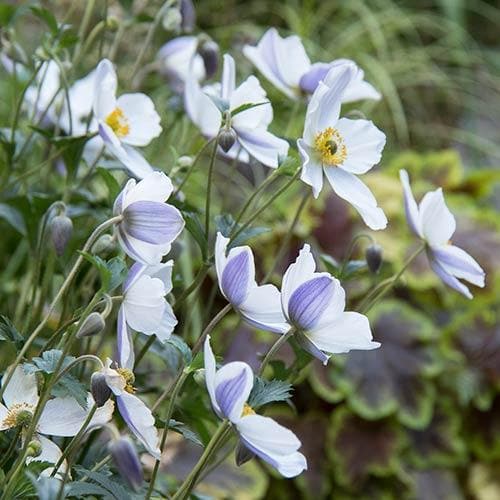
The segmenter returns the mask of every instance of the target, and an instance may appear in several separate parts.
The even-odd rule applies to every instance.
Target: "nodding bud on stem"
[[[102,234],[93,245],[91,250],[93,254],[103,255],[105,256],[111,254],[116,248],[115,238],[110,234]]]
[[[193,378],[196,384],[201,387],[205,387],[206,385],[205,374],[205,370],[204,368],[200,368],[195,371],[193,375]]]
[[[375,274],[379,271],[382,264],[383,256],[383,251],[381,246],[374,243],[367,247],[365,254],[365,259],[368,267],[371,272]]]
[[[217,141],[222,150],[227,153],[235,143],[237,138],[237,134],[232,127],[223,129],[219,134]]]
[[[194,29],[196,22],[196,13],[194,5],[192,0],[181,0],[180,5],[180,13],[182,18],[181,23],[181,27],[183,31],[187,33],[191,33]]]
[[[246,447],[240,440],[236,448],[235,453],[235,458],[236,464],[237,466],[241,466],[255,457],[255,454]]]
[[[26,452],[28,457],[37,457],[41,455],[42,451],[42,446],[39,440],[33,440],[28,443],[27,451]]]
[[[90,390],[97,407],[102,407],[108,401],[111,396],[112,392],[107,383],[106,378],[101,372],[95,372],[91,377]]]
[[[136,450],[132,442],[127,437],[121,437],[109,443],[109,450],[115,465],[123,479],[127,482],[132,489],[136,491],[140,488],[143,482],[143,470]]]
[[[53,244],[55,248],[56,253],[59,257],[62,256],[65,250],[68,243],[71,238],[73,230],[73,224],[70,218],[66,215],[65,210],[59,214],[53,217],[50,224],[51,236]]]
[[[219,47],[214,41],[209,39],[204,41],[200,44],[198,48],[198,52],[201,56],[203,60],[207,80],[215,75],[217,71],[218,67],[219,59]]]
[[[105,321],[101,313],[97,312],[93,312],[88,315],[81,325],[76,334],[76,338],[81,338],[88,337],[96,335],[100,333],[104,330],[105,326]]]

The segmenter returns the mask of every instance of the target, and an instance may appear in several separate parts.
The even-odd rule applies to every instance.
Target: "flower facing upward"
[[[368,319],[363,315],[356,312],[345,312],[345,293],[338,280],[325,272],[315,272],[316,265],[307,243],[300,252],[295,262],[289,266],[283,278],[281,298],[283,312],[289,324],[297,330],[295,337],[306,350],[326,364],[329,358],[323,351],[335,354],[348,352],[353,349],[370,350],[379,347],[379,343],[373,341]]]
[[[455,218],[446,205],[441,188],[426,194],[418,206],[416,202],[410,187],[408,173],[404,170],[400,170],[400,178],[403,185],[405,207],[408,224],[413,233],[425,242],[427,254],[431,267],[444,283],[471,299],[472,295],[469,290],[459,279],[462,279],[483,288],[485,284],[485,273],[476,261],[465,251],[451,244],[451,240],[456,227]]]
[[[294,35],[286,38],[281,37],[275,28],[270,28],[263,36],[256,47],[247,45],[242,49],[244,54],[273,85],[289,97],[293,99],[298,99],[304,94],[312,94],[316,89],[320,81],[324,79],[332,67],[348,62],[353,63],[345,59],[340,59],[327,63],[320,63],[311,64],[300,38]],[[364,99],[380,100],[381,95],[372,85],[365,81],[363,71],[359,70],[350,86],[342,96],[342,102],[349,102]]]
[[[235,427],[245,447],[275,468],[285,477],[295,477],[308,467],[304,455],[297,451],[302,445],[293,432],[279,424],[271,418],[257,415],[247,403],[254,381],[254,376],[250,366],[242,362],[230,362],[217,371],[215,358],[210,345],[210,336],[206,337],[204,348],[205,376],[207,389],[213,409],[220,418],[227,418]]]
[[[118,239],[124,251],[134,260],[145,264],[154,265],[158,264],[163,256],[169,252],[171,244],[181,232],[184,226],[184,221],[180,212],[174,207],[165,203],[173,189],[171,181],[163,172],[153,172],[137,183],[134,179],[130,179],[116,199],[114,205],[114,215],[123,215],[123,219],[117,226]]]
[[[134,146],[142,147],[146,146],[161,133],[160,118],[155,109],[154,104],[149,97],[141,93],[124,94],[116,99],[117,81],[117,75],[110,60],[104,59],[97,65],[94,84],[93,109],[94,115],[98,123],[98,131],[107,149],[133,173],[137,172],[138,176],[142,178],[152,169],[145,159],[135,150]]]
[[[135,390],[133,384],[135,378],[131,370],[126,368],[119,368],[115,369],[111,368],[112,361],[108,358],[105,366],[101,371],[105,377],[107,384],[115,396],[118,409],[122,417],[133,434],[141,441],[148,451],[154,458],[159,459],[160,455],[158,431],[154,425],[155,420],[151,412],[140,398],[134,395]]]
[[[221,85],[201,88],[197,80],[192,75],[187,79],[185,93],[185,105],[188,116],[207,138],[216,137],[226,118],[213,100],[223,103],[229,113],[246,104],[258,105],[242,111],[230,117],[230,125],[237,135],[237,139],[233,147],[228,152],[228,156],[237,157],[242,161],[248,161],[248,154],[268,167],[274,168],[278,167],[278,158],[287,154],[289,146],[287,142],[270,133],[267,129],[272,120],[273,112],[265,92],[257,79],[253,76],[248,77],[243,83],[236,87],[235,78],[235,66],[233,58],[226,54],[224,57],[223,72]]]
[[[279,333],[285,333],[289,328],[281,310],[280,294],[277,288],[270,284],[258,286],[255,280],[255,266],[252,251],[248,246],[234,247],[227,254],[227,248],[230,240],[218,232],[216,241],[215,254],[215,262],[220,290],[224,296],[249,324],[262,329]]]
[[[301,179],[312,187],[314,196],[318,197],[323,185],[323,176],[325,176],[333,189],[339,196],[353,205],[370,228],[376,230],[386,228],[387,218],[371,192],[365,184],[358,179],[357,175],[367,173],[380,159],[385,143],[385,135],[368,120],[339,118],[342,96],[357,77],[358,71],[355,65],[348,62],[333,66],[324,81],[320,82],[311,99],[307,111],[303,136],[297,143],[303,164]]]
[[[29,460],[57,463],[62,454],[58,446],[43,435],[67,437],[75,436],[83,425],[94,402],[92,396],[88,393],[87,409],[82,408],[74,398],[68,397],[56,397],[47,401],[41,414],[36,429],[36,439],[40,441],[41,447],[41,454]],[[5,406],[0,403],[0,432],[19,426],[26,426],[30,424],[39,400],[36,375],[24,371],[23,367],[19,365],[15,369],[12,377],[5,389],[3,398]],[[102,426],[111,419],[114,407],[113,403],[109,401],[98,409],[91,420],[90,427]],[[61,467],[61,471],[64,472],[66,465],[64,462]],[[3,376],[2,383],[6,380],[6,375]]]
[[[172,274],[173,260],[153,266],[136,263],[132,266],[123,285],[123,301],[118,314],[118,347],[120,366],[127,368],[132,368],[134,363],[134,354],[131,336],[132,331],[137,331],[149,335],[155,334],[160,341],[165,342],[170,336],[177,322],[176,318],[170,305],[164,297],[172,290]]]

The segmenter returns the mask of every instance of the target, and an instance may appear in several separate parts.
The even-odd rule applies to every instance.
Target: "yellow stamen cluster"
[[[347,149],[344,143],[343,139],[338,131],[331,127],[329,127],[316,135],[314,142],[314,146],[319,155],[323,165],[334,166],[341,165],[345,160],[347,156]]]
[[[26,403],[19,403],[11,406],[8,411],[7,415],[2,422],[2,426],[6,428],[10,428],[15,427],[21,425],[29,425],[34,411],[34,407]]]
[[[243,417],[256,414],[255,413],[255,412],[251,407],[251,406],[246,403],[244,405],[241,417]]]
[[[135,376],[131,370],[126,368],[118,368],[116,371],[122,376],[126,383],[125,390],[126,391],[132,394],[136,392],[136,390],[134,386],[133,385],[135,381]]]
[[[127,118],[124,114],[121,108],[116,107],[106,118],[105,121],[108,126],[113,130],[116,135],[120,138],[124,137],[129,134],[130,129]]]

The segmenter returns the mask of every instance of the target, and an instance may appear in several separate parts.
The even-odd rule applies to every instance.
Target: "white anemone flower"
[[[198,37],[194,36],[180,36],[169,41],[160,48],[157,55],[157,59],[160,64],[160,71],[168,77],[176,91],[181,92],[187,79],[190,75],[198,82],[204,80],[206,76],[205,66],[202,56],[197,52],[199,41]]]
[[[63,454],[57,445],[45,436],[73,437],[77,434],[88,416],[90,409],[94,404],[94,400],[89,392],[87,402],[87,409],[82,408],[74,398],[68,397],[55,397],[47,401],[41,413],[36,429],[36,439],[40,441],[41,447],[41,454],[36,457],[29,457],[28,461],[34,460],[52,463],[56,464]],[[31,373],[26,373],[21,365],[17,365],[4,393],[3,398],[5,405],[0,403],[0,432],[22,425],[29,425],[38,403],[39,398],[36,375]],[[114,408],[113,402],[109,401],[102,407],[97,409],[89,424],[89,428],[104,425],[111,419]],[[61,471],[65,471],[65,462],[61,467]],[[3,386],[6,375],[1,381]]]
[[[336,194],[353,205],[368,226],[374,230],[384,229],[387,224],[387,218],[369,189],[357,176],[367,172],[380,161],[381,155],[386,139],[384,134],[368,120],[339,118],[342,95],[356,77],[357,69],[353,64],[347,63],[332,67],[324,82],[320,82],[308,105],[303,136],[297,143],[303,164],[301,179],[313,188],[313,194],[317,198],[323,187],[323,176],[325,176]]]
[[[456,290],[469,299],[473,298],[469,288],[458,280],[462,279],[480,287],[485,287],[485,273],[478,263],[468,253],[452,244],[451,240],[456,228],[455,218],[446,205],[441,188],[425,194],[418,206],[410,187],[408,173],[404,170],[400,170],[400,178],[403,186],[406,215],[409,227],[416,236],[426,243],[426,252],[431,266],[434,271],[445,284]]]
[[[254,383],[254,376],[250,366],[242,362],[231,362],[217,370],[215,358],[210,345],[210,336],[206,337],[204,348],[205,380],[213,409],[220,418],[227,418],[234,426],[242,442],[246,448],[278,470],[281,475],[288,478],[297,476],[307,468],[306,458],[297,450],[301,447],[301,442],[294,433],[270,418],[259,415],[246,403],[248,399]]]
[[[133,384],[135,378],[131,370],[126,368],[111,368],[112,361],[108,358],[105,365],[101,372],[105,377],[108,386],[115,396],[117,406],[120,414],[131,431],[143,444],[149,453],[156,459],[160,459],[161,454],[159,446],[159,438],[158,431],[154,424],[155,420],[151,411],[140,398],[134,394],[135,390]]]
[[[325,353],[335,354],[345,353],[351,350],[371,350],[379,347],[380,343],[373,341],[368,318],[360,313],[345,311],[345,293],[339,281],[326,272],[316,272],[316,264],[307,243],[300,252],[295,262],[289,266],[283,278],[281,297],[283,312],[290,326],[297,330],[295,337],[301,346],[326,365],[330,356]]]
[[[274,285],[268,284],[260,286],[256,284],[254,258],[251,249],[247,246],[234,247],[227,254],[227,248],[230,240],[219,232],[216,239],[215,252],[215,265],[220,289],[225,298],[229,301],[235,310],[239,312],[246,322],[257,328],[278,333],[284,333],[290,328],[287,324],[281,309],[280,292]]]
[[[98,131],[105,144],[106,148],[133,173],[142,178],[153,169],[149,164],[135,148],[147,146],[153,139],[159,136],[162,130],[160,123],[160,118],[151,99],[143,93],[128,93],[116,98],[117,82],[117,76],[112,64],[109,60],[103,59],[96,68],[94,96],[93,101],[93,111],[98,124]]]
[[[153,265],[159,264],[163,256],[170,251],[171,244],[183,230],[184,221],[178,209],[171,205],[164,203],[173,191],[173,187],[169,178],[163,172],[153,172],[137,183],[134,179],[130,179],[116,199],[114,205],[114,215],[123,215],[123,220],[116,227],[118,239],[124,251],[133,259],[144,264]]]
[[[226,54],[224,57],[223,72],[221,85],[201,88],[195,77],[191,76],[187,79],[184,98],[187,114],[193,122],[207,138],[216,137],[219,131],[224,124],[224,115],[214,101],[223,102],[229,112],[234,111],[241,106],[247,104],[253,104],[257,106],[241,111],[231,118],[231,126],[237,134],[236,142],[228,152],[229,157],[238,157],[242,162],[247,160],[241,153],[246,153],[268,167],[277,168],[279,157],[286,156],[289,146],[286,141],[274,135],[267,130],[273,118],[272,108],[265,92],[256,77],[250,76],[236,88],[235,75],[235,64],[233,58]]]
[[[270,28],[263,36],[256,46],[245,45],[242,52],[272,84],[291,99],[298,99],[305,94],[313,94],[320,81],[324,80],[332,67],[346,62],[355,63],[346,59],[338,59],[328,63],[320,62],[311,64],[300,38],[296,34],[283,39],[275,28]],[[364,80],[364,73],[360,68],[349,87],[342,96],[343,103],[364,99],[380,100],[381,95],[372,85]]]
[[[177,320],[171,307],[165,297],[172,289],[172,276],[173,260],[153,266],[149,266],[136,262],[131,268],[123,284],[123,301],[118,314],[118,323],[117,327],[118,335],[118,348],[120,365],[125,368],[132,368],[134,363],[134,354],[131,336],[133,330],[148,335],[155,334],[161,342],[166,342],[170,337],[177,323]]]

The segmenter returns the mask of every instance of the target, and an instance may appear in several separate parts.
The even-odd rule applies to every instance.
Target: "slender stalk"
[[[2,458],[0,462],[0,467],[1,469],[5,465],[15,449],[22,430],[22,427],[17,427],[15,431],[14,437],[12,439],[8,449],[7,450]]]
[[[341,268],[339,272],[339,276],[342,277],[357,242],[362,238],[366,238],[370,240],[373,245],[375,242],[374,238],[370,235],[365,233],[360,233],[355,236],[351,241],[345,256],[342,263]]]
[[[366,314],[377,301],[379,300],[394,286],[405,271],[410,265],[426,248],[424,243],[408,259],[398,273],[380,283],[365,297],[358,307],[359,312]]]
[[[261,363],[258,374],[260,376],[262,375],[266,367],[273,357],[278,351],[288,340],[295,332],[295,328],[291,328],[289,331],[284,334],[282,334],[269,350]]]
[[[178,310],[180,306],[190,294],[196,290],[204,281],[210,269],[211,265],[207,263],[204,263],[198,272],[192,283],[188,286],[176,300],[173,307],[174,311]]]
[[[169,425],[174,409],[176,399],[189,373],[188,371],[182,371],[181,376],[177,380],[173,388],[171,397],[165,416],[165,421],[160,444],[160,451],[162,454],[166,444],[168,435]],[[157,459],[153,469],[147,494],[146,493],[145,500],[149,500],[153,491],[157,476],[161,460],[162,459]]]
[[[205,234],[207,242],[207,247],[209,240],[210,220],[211,198],[212,185],[213,173],[218,144],[216,138],[212,152],[209,166],[207,182],[206,200],[205,215]]]
[[[148,351],[151,346],[155,341],[157,337],[157,336],[153,334],[153,335],[149,336],[149,337],[142,348],[137,356],[136,356],[133,369],[135,370],[138,366],[140,362]]]
[[[172,500],[182,500],[187,498],[202,471],[211,458],[213,454],[218,448],[220,441],[224,438],[226,433],[230,427],[230,423],[228,420],[224,420],[220,425],[205,449],[202,455],[175,495],[172,498]]]
[[[78,41],[75,47],[73,58],[76,62],[79,58],[79,55],[82,48],[82,41],[87,30],[91,17],[95,4],[95,0],[87,0],[85,10],[79,27],[78,34]]]
[[[84,261],[84,257],[80,254],[65,280],[51,303],[45,316],[26,341],[17,356],[11,369],[5,377],[5,381],[0,389],[0,401],[2,398],[5,390],[13,375],[15,369],[19,364],[34,341],[43,330],[59,301],[64,296],[76,275],[81,265]],[[101,233],[110,227],[122,220],[122,215],[111,218],[99,225],[92,233],[84,245],[82,252],[88,252]]]

